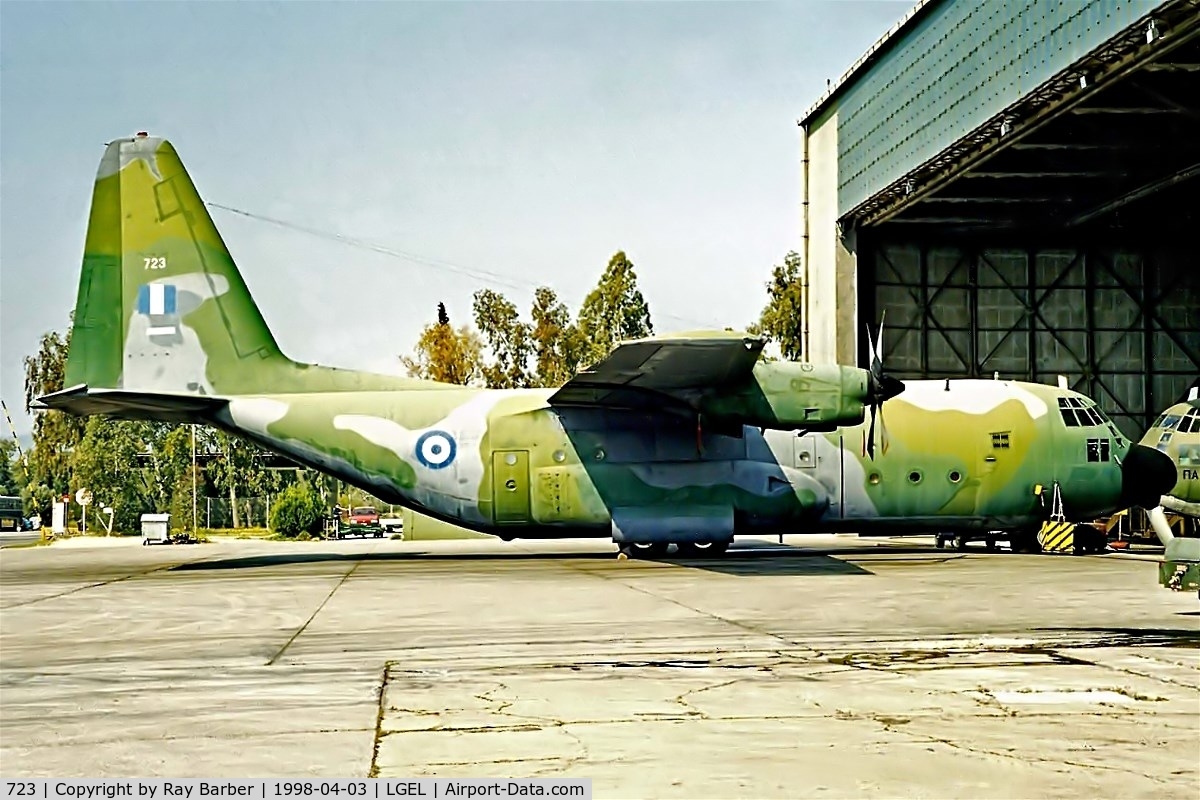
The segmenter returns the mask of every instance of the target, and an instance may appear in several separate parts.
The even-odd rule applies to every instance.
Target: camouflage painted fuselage
[[[547,390],[404,391],[232,398],[220,422],[272,449],[334,473],[386,500],[506,537],[620,533],[623,519],[635,520],[630,540],[652,539],[682,515],[698,535],[849,530],[994,529],[1030,526],[1045,516],[1034,486],[1060,483],[1068,514],[1083,520],[1116,510],[1122,486],[1118,460],[1129,446],[1110,424],[1067,427],[1057,400],[1070,392],[1042,385],[989,381],[912,381],[901,396],[888,401],[874,461],[865,456],[866,424],[817,435],[743,427],[739,436],[708,432],[694,421],[663,412],[551,407]]]
[[[1170,407],[1156,421],[1141,440],[1140,444],[1157,449],[1170,457],[1177,471],[1175,485],[1163,499],[1163,506],[1192,515],[1200,515],[1200,400],[1189,400]]]

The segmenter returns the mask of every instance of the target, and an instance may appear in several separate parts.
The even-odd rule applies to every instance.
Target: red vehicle
[[[353,525],[358,525],[375,526],[379,524],[379,512],[373,507],[356,507],[351,510],[349,518],[349,523]]]

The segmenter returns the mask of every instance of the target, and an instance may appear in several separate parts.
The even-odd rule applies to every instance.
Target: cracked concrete
[[[1200,792],[1200,628],[1195,598],[1158,589],[1152,563],[1110,556],[1082,558],[976,553],[949,556],[913,540],[865,541],[840,536],[788,539],[796,547],[748,547],[721,563],[617,562],[603,543],[228,542],[191,548],[38,548],[0,553],[0,757],[6,776],[553,776],[591,777],[596,797],[1196,797]]]

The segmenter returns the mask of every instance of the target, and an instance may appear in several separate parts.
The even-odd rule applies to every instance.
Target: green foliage
[[[648,305],[638,288],[634,266],[621,250],[613,256],[597,284],[581,306],[578,323],[573,323],[568,309],[548,286],[535,289],[530,323],[522,320],[515,304],[499,292],[486,288],[474,294],[473,311],[478,334],[468,327],[453,329],[443,303],[438,305],[438,320],[423,330],[412,357],[401,357],[411,376],[467,385],[482,384],[492,388],[552,387],[561,385],[573,376],[581,365],[594,363],[607,356],[617,342],[651,335],[653,331]],[[482,356],[485,342],[489,359]]]
[[[106,506],[113,507],[113,532],[137,532],[140,528],[140,514],[157,511],[153,504],[153,494],[137,465],[137,454],[144,451],[148,424],[143,422],[110,420],[100,417],[86,418],[85,434],[73,454],[74,479],[77,487],[86,487],[93,493],[94,501],[89,510],[89,530],[100,530],[99,511]]]
[[[27,457],[25,472],[26,483],[22,491],[27,511],[40,513],[44,519],[50,519],[50,506],[53,499],[71,491],[71,460],[75,448],[83,438],[86,423],[84,419],[56,411],[35,412],[33,423],[33,446]],[[70,332],[65,338],[55,331],[42,336],[37,355],[25,357],[25,409],[30,412],[32,401],[42,395],[62,390],[67,356],[70,343]]]
[[[402,356],[401,360],[410,376],[460,385],[478,385],[482,378],[482,343],[478,335],[465,325],[457,330],[452,327],[443,302],[438,304],[438,320],[424,328],[416,346],[414,356]]]
[[[646,337],[653,333],[649,307],[637,286],[637,279],[633,264],[623,251],[618,251],[611,258],[597,285],[585,298],[578,315],[578,325],[582,339],[585,343],[581,359],[582,364],[591,365],[605,358],[619,341]]]
[[[532,314],[533,324],[531,335],[536,363],[534,385],[546,387],[562,386],[576,373],[584,347],[584,341],[578,327],[572,322],[567,307],[559,301],[554,291],[547,287],[539,287],[535,292]]]
[[[286,488],[272,507],[270,524],[272,530],[284,536],[297,537],[303,533],[318,533],[321,529],[325,508],[318,492],[308,482],[299,482]]]
[[[800,360],[803,356],[803,329],[804,299],[801,269],[801,257],[795,252],[790,252],[785,256],[784,264],[773,266],[771,280],[767,282],[768,302],[761,313],[759,322],[749,328],[752,333],[761,334],[778,345],[784,360]]]
[[[516,306],[503,295],[490,289],[482,289],[474,295],[473,307],[475,323],[487,344],[492,357],[491,362],[483,365],[484,384],[491,388],[527,388],[534,382],[528,370],[528,361],[533,349],[530,326],[520,320]]]
[[[229,498],[233,528],[239,528],[243,525],[238,502],[238,496],[249,496],[270,492],[274,481],[268,471],[259,467],[258,460],[262,451],[251,443],[221,431],[211,431],[215,451],[221,454],[211,465],[208,472],[215,489]]]
[[[0,439],[0,495],[17,496],[21,493],[21,488],[18,482],[16,473],[19,469],[17,462],[17,449],[16,442],[12,439]]]

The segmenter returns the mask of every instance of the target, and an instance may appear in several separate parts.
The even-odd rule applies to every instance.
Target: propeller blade
[[[884,407],[880,405],[879,413],[880,423],[880,434],[881,454],[886,455],[889,446],[887,433],[885,411]]]
[[[882,377],[883,373],[883,350],[884,321],[886,314],[886,310],[881,313],[879,328],[877,336],[874,343],[872,368],[875,372],[875,364],[878,364],[878,377]]]
[[[876,345],[871,333],[869,325],[864,325],[868,342],[869,366],[869,372],[873,378],[878,379],[882,365],[878,362]]]
[[[868,456],[872,461],[874,460],[875,440],[876,404],[872,403],[871,408],[871,421],[868,434],[867,449]]]

